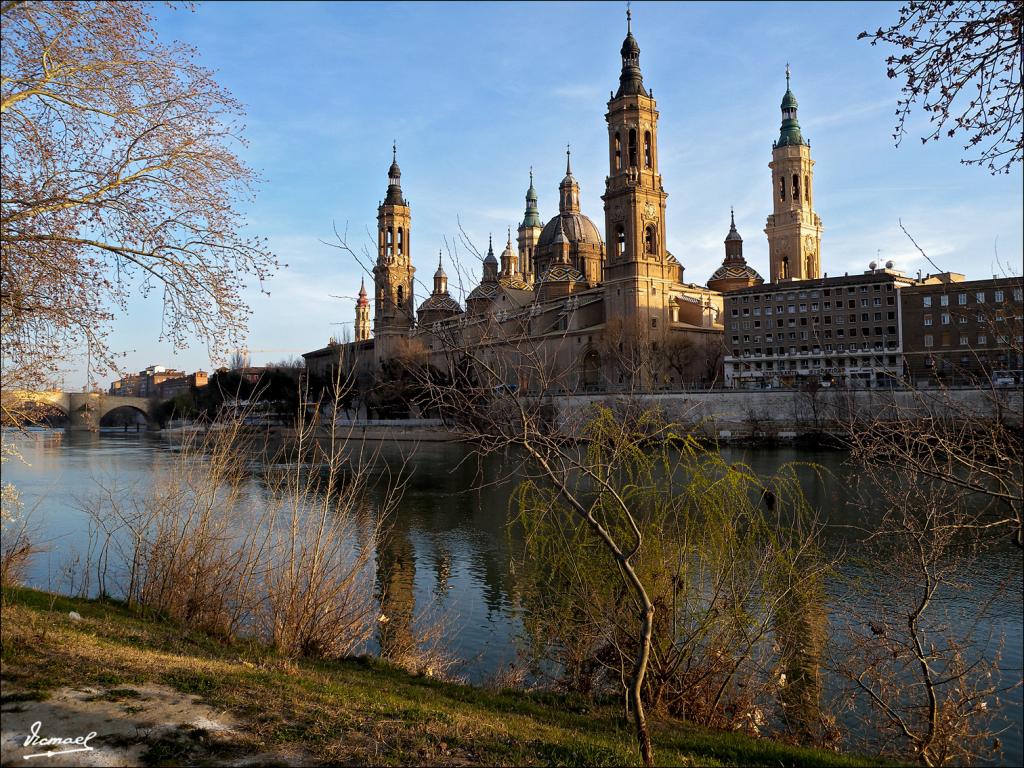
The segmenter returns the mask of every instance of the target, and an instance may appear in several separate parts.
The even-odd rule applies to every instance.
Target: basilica
[[[640,70],[640,49],[627,12],[627,33],[621,47],[621,70],[618,87],[607,104],[608,172],[604,194],[604,233],[580,208],[580,188],[567,150],[565,175],[558,187],[558,213],[545,223],[541,217],[531,171],[523,219],[514,236],[510,229],[499,256],[492,241],[483,260],[481,281],[465,296],[465,307],[451,294],[440,257],[430,295],[416,306],[411,248],[412,211],[402,191],[400,170],[394,150],[386,195],[378,210],[378,239],[371,298],[362,285],[356,308],[354,341],[336,342],[304,355],[309,372],[322,375],[337,366],[376,373],[392,359],[416,359],[445,371],[457,360],[471,358],[497,383],[524,391],[606,391],[716,382],[727,350],[723,344],[723,294],[765,282],[743,259],[743,242],[733,221],[725,239],[725,261],[704,285],[685,281],[683,264],[666,247],[666,193],[659,170],[658,110]],[[780,134],[772,149],[773,211],[766,224],[772,281],[817,278],[820,268],[821,219],[812,210],[813,167],[809,144],[801,135],[788,70]]]

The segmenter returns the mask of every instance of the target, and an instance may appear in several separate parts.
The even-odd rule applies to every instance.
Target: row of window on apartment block
[[[814,299],[833,296],[832,289],[827,289],[783,293],[746,295],[729,297],[731,302],[750,303],[791,301],[798,299]],[[873,284],[871,285],[846,286],[846,294],[867,293],[871,292],[882,293],[882,284]],[[885,293],[893,293],[893,283],[886,283],[885,288]],[[843,294],[843,288],[835,288],[835,298]]]
[[[796,346],[784,347],[778,347],[776,351],[769,347],[750,350],[732,350],[731,358],[736,359],[762,356],[769,357],[776,356],[780,357],[793,356],[821,355],[822,353],[847,352],[851,354],[862,354],[886,350],[898,351],[898,345],[894,342],[884,345],[880,342],[864,342],[859,350],[856,343],[851,343],[848,349],[845,343],[840,343],[834,347],[832,344],[827,344],[823,347],[817,346],[810,348],[806,346],[800,346],[798,351]]]
[[[1003,303],[1005,300],[1005,291],[1001,289],[997,289],[993,291],[993,303]],[[1013,300],[1017,302],[1024,300],[1024,289],[1018,288],[1014,288],[1012,292]],[[968,293],[964,292],[957,293],[957,304],[965,307],[968,303]],[[985,304],[987,295],[986,291],[977,291],[975,294],[975,300],[977,304]],[[939,306],[949,306],[950,298],[949,294],[943,294],[937,297],[939,300]],[[933,307],[933,296],[926,295],[922,297],[922,307]]]
[[[976,338],[976,343],[972,345],[968,334],[959,334],[959,346],[988,346],[990,338],[988,334],[978,334]],[[1010,336],[1000,334],[993,336],[996,345],[1001,346],[1005,346],[1009,344]],[[948,333],[943,333],[939,335],[940,346],[952,346],[952,336]],[[935,347],[935,337],[931,334],[925,334],[923,344],[925,348]],[[1024,343],[1024,337],[1017,335],[1014,342],[1019,345]]]
[[[863,359],[851,358],[818,358],[778,361],[777,369],[774,361],[746,363],[732,363],[735,367],[734,371],[766,370],[771,371],[776,369],[780,371],[789,370],[814,368],[841,369],[848,367],[854,368],[870,366],[877,367],[895,367],[897,363],[897,357],[893,355],[885,356],[877,355],[872,357]]]
[[[998,322],[1003,322],[1008,319],[1004,314],[988,315],[980,312],[977,316],[977,321],[984,323],[994,320]],[[952,324],[952,315],[948,312],[944,312],[939,314],[939,323],[942,325],[948,325]],[[934,317],[930,314],[923,314],[923,326],[934,326]],[[970,317],[966,314],[956,314],[958,324],[967,324]],[[1020,315],[1015,319],[1020,320]]]
[[[775,328],[789,328],[825,325],[839,325],[852,324],[858,322],[858,313],[852,313],[848,315],[830,315],[823,318],[812,317],[810,324],[807,317],[799,317],[799,323],[796,322],[797,318],[790,318],[785,321],[781,319],[775,321]],[[748,330],[767,329],[773,327],[770,320],[763,321],[763,327],[761,320],[743,320],[736,323],[730,323],[730,330]],[[883,321],[882,312],[866,313],[859,314],[859,322],[866,323]],[[895,311],[888,311],[885,319],[893,322],[896,318]],[[851,335],[856,335],[856,329],[851,329]]]
[[[842,300],[804,303],[784,304],[749,307],[731,308],[731,317],[754,317],[790,314],[848,309],[875,307],[883,307],[882,296],[846,300],[845,305]],[[895,306],[895,297],[887,296],[884,305]]]

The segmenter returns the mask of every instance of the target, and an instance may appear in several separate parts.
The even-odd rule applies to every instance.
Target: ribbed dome
[[[460,306],[449,294],[432,294],[419,306],[418,313],[422,313],[426,311],[439,311],[454,314],[463,312]]]
[[[797,99],[791,90],[788,87],[781,103],[781,109],[796,109],[798,105]]]
[[[505,288],[520,290],[530,290],[531,286],[517,275],[507,276],[499,278],[499,285]]]
[[[496,282],[483,282],[473,289],[467,298],[467,302],[477,299],[483,299],[492,300],[497,296],[499,284]]]
[[[751,267],[745,263],[741,264],[724,264],[715,271],[709,282],[714,281],[728,279],[739,279],[750,280],[757,284],[761,284],[764,282],[762,277]]]
[[[570,243],[580,242],[601,245],[603,241],[598,229],[587,216],[579,212],[568,212],[559,215],[550,220],[543,229],[537,243],[537,247],[541,248],[554,244],[559,232],[563,232]]]
[[[540,281],[541,283],[568,282],[585,282],[585,276],[572,266],[567,264],[554,263],[543,274]]]

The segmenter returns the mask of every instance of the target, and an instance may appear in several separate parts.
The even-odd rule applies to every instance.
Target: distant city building
[[[178,392],[191,388],[202,388],[208,384],[208,374],[202,370],[191,374],[158,365],[152,365],[137,374],[129,374],[111,383],[108,391],[109,395],[147,397],[158,397],[162,399],[168,399]]]
[[[928,283],[907,288],[901,294],[903,324],[904,356],[908,375],[916,385],[931,382],[949,384],[984,383],[997,371],[1015,371],[1015,381],[1020,384],[1020,370],[1024,368],[1022,328],[1024,324],[1024,304],[1021,277],[965,281],[962,274],[945,273],[931,277]]]

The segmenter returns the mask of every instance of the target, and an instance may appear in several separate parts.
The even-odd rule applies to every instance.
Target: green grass
[[[217,763],[217,755],[272,754],[299,750],[311,760],[379,765],[442,764],[598,766],[638,764],[634,736],[617,707],[550,693],[499,692],[420,677],[372,659],[290,662],[253,643],[228,644],[164,621],[146,618],[123,604],[72,599],[21,589],[6,592],[2,619],[3,701],[41,700],[58,688],[92,686],[100,690],[97,699],[133,702],[132,684],[159,683],[193,696],[231,715],[241,736],[228,746],[203,733],[171,733],[151,745],[143,758],[148,765]],[[873,760],[799,748],[769,740],[702,730],[676,720],[652,723],[656,760],[661,765],[853,766],[878,764]],[[81,613],[82,622],[68,620],[68,611]]]

